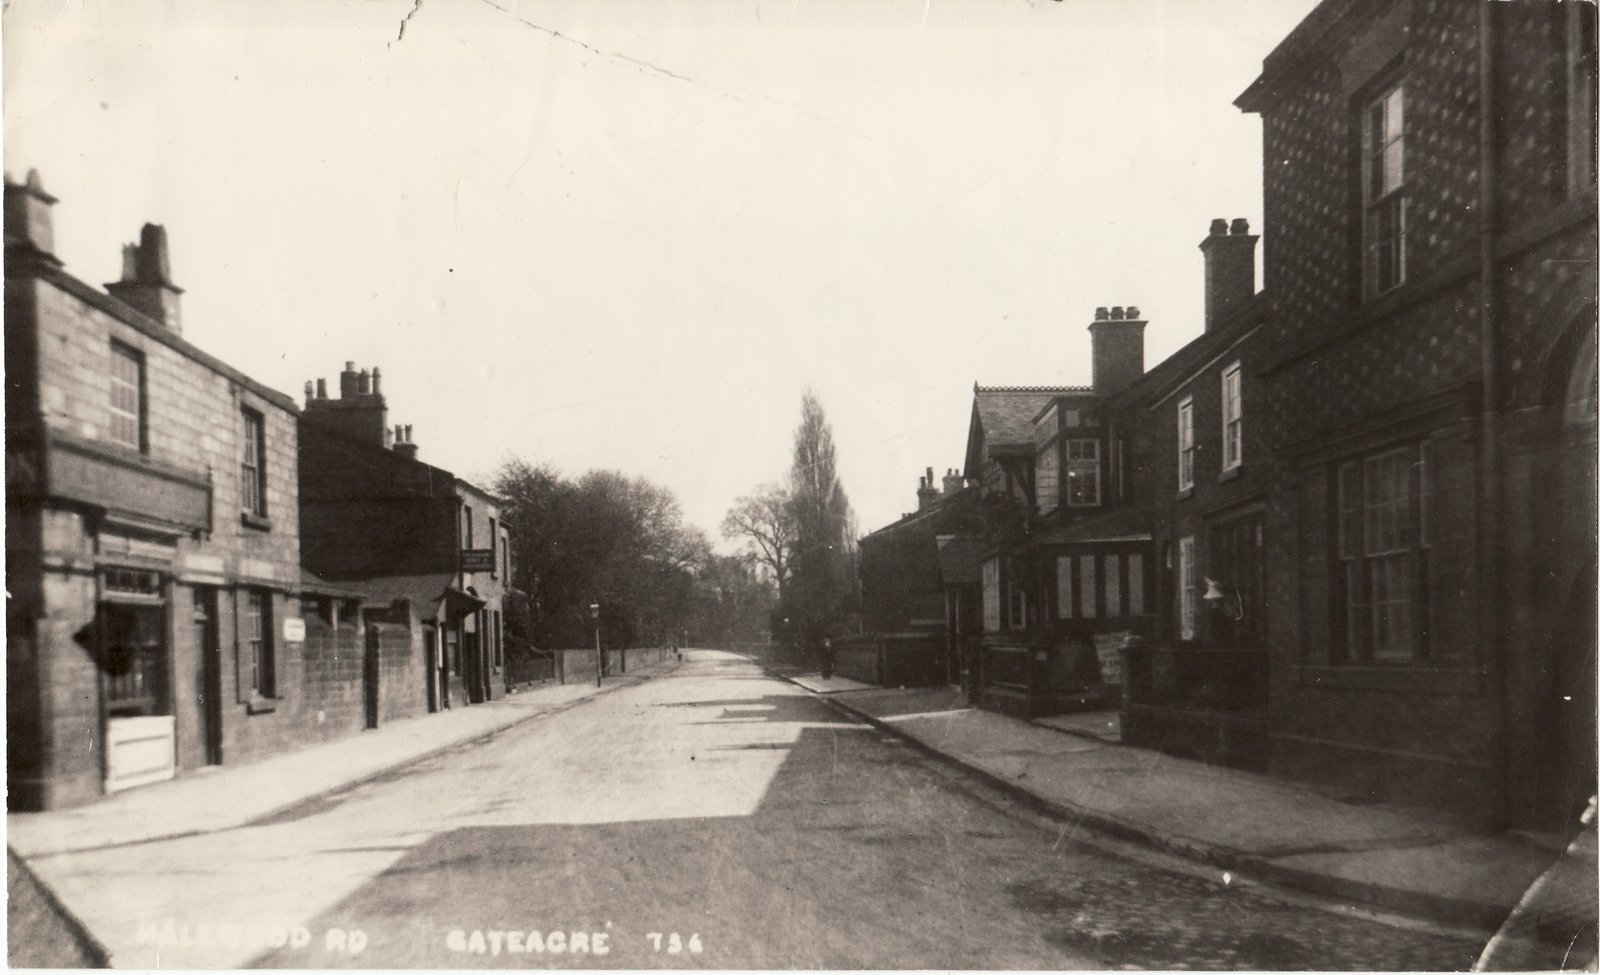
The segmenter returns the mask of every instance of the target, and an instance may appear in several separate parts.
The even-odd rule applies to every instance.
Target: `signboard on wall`
[[[495,553],[493,549],[469,549],[461,551],[461,572],[493,572],[495,568]]]
[[[304,619],[297,617],[284,618],[282,626],[283,639],[289,643],[304,642],[306,630]]]

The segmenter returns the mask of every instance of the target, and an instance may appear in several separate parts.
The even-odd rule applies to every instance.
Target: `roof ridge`
[[[1071,392],[1092,391],[1093,386],[982,386],[975,382],[973,387],[974,393],[983,392]]]

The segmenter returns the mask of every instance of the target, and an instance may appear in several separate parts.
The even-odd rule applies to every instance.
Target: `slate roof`
[[[983,430],[986,444],[991,447],[1006,444],[1033,443],[1033,419],[1053,397],[1073,393],[1092,393],[1091,387],[984,387],[974,384],[974,406]]]

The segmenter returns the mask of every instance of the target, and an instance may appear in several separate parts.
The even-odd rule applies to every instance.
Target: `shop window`
[[[157,572],[128,568],[108,568],[103,572],[98,621],[107,714],[111,717],[149,716],[168,713],[165,607],[161,577]]]

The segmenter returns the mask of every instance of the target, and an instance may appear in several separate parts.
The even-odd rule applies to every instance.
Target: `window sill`
[[[1360,664],[1333,666],[1301,666],[1300,671],[1300,684],[1347,689],[1419,691],[1452,694],[1479,694],[1482,689],[1481,673],[1474,668],[1451,669],[1401,664],[1386,666]]]
[[[241,524],[245,527],[260,531],[268,532],[272,531],[272,522],[269,517],[251,512],[241,512],[240,518]]]
[[[1221,472],[1218,478],[1219,482],[1225,482],[1236,479],[1242,475],[1242,463],[1226,469]]]
[[[1176,500],[1184,500],[1193,496],[1194,492],[1194,488],[1192,485],[1181,489],[1176,493]]]
[[[269,714],[276,711],[277,699],[252,695],[251,699],[246,704],[246,711],[248,715]]]

